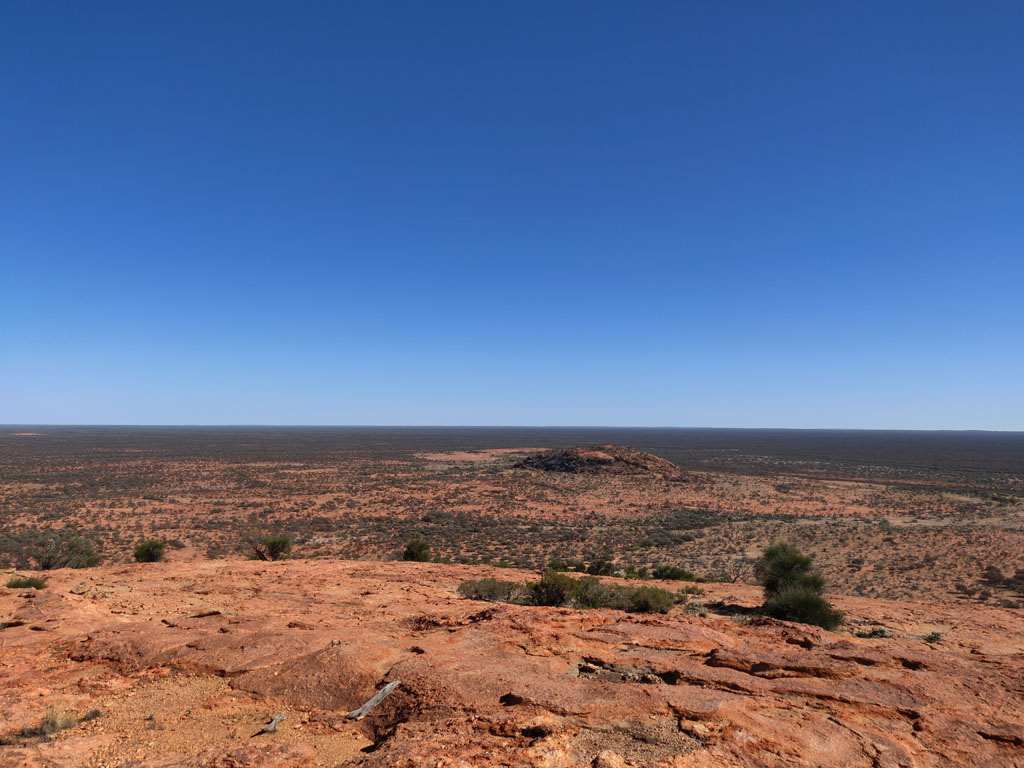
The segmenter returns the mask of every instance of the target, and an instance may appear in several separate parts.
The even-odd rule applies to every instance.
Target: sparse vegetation
[[[67,729],[75,727],[79,722],[79,718],[55,706],[49,706],[45,712],[39,724],[22,728],[18,735],[24,738],[47,737]]]
[[[134,550],[134,557],[137,562],[146,563],[160,562],[164,559],[165,543],[158,540],[148,540],[137,545]]]
[[[31,576],[27,577],[14,575],[6,583],[6,587],[13,589],[30,588],[38,590],[46,588],[47,584],[47,580],[41,577]]]
[[[678,602],[685,602],[689,597],[684,594],[676,595],[665,590],[650,586],[628,587],[606,584],[593,576],[584,576],[577,579],[549,568],[538,582],[528,584],[524,587],[513,582],[490,579],[463,582],[458,590],[461,595],[474,599],[546,606],[559,606],[583,609],[610,608],[637,613],[666,613]]]
[[[855,633],[856,637],[870,639],[878,639],[891,638],[892,636],[890,631],[882,627],[875,626],[868,630],[860,630]]]
[[[650,570],[645,566],[631,566],[624,569],[623,574],[624,577],[629,579],[646,580],[651,578]]]
[[[1002,571],[999,567],[989,565],[982,575],[982,580],[991,587],[1012,590],[1024,595],[1024,568],[1017,568],[1013,574],[1009,576],[1004,575]]]
[[[688,434],[686,447],[663,434],[655,443],[638,433],[636,449],[652,449],[683,467],[685,482],[666,481],[657,473],[639,472],[549,472],[513,468],[523,455],[512,454],[473,463],[416,457],[419,452],[514,446],[516,439],[495,431],[468,435],[424,430],[366,435],[357,431],[221,430],[51,430],[56,440],[10,438],[4,442],[0,506],[16,512],[0,521],[0,566],[33,569],[47,541],[78,535],[92,542],[98,555],[117,562],[132,558],[134,547],[154,530],[167,533],[167,558],[182,543],[211,557],[254,552],[248,541],[272,533],[299,532],[292,545],[308,558],[401,558],[404,542],[417,538],[430,542],[432,561],[503,564],[536,571],[549,565],[579,575],[602,559],[614,563],[615,574],[641,580],[660,565],[682,568],[708,580],[754,581],[752,553],[779,539],[818,553],[816,563],[834,591],[889,599],[976,600],[985,594],[990,605],[1024,605],[1024,582],[1016,579],[1024,537],[1013,517],[1024,492],[1017,438],[973,441],[969,436],[929,437],[916,447],[870,435],[853,442],[820,435],[794,458],[776,437],[750,433],[728,436],[729,446],[702,444],[702,435]],[[557,432],[537,431],[538,446],[566,446]],[[991,584],[981,572],[992,563]],[[59,557],[44,565],[62,568]]]

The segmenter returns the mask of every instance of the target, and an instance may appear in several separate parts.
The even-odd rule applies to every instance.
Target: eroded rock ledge
[[[48,590],[0,590],[0,675],[1,733],[11,736],[53,704],[74,712],[97,706],[104,715],[45,742],[17,739],[0,749],[0,765],[83,766],[416,766],[1008,766],[1023,763],[1024,619],[1013,611],[837,598],[852,621],[884,623],[894,637],[871,640],[765,619],[738,622],[726,616],[640,616],[605,610],[584,611],[485,604],[456,597],[458,582],[487,575],[528,578],[505,569],[424,564],[305,561],[274,563],[199,561],[55,572]],[[343,717],[388,680],[403,684],[362,722]],[[756,603],[758,590],[740,585],[709,585],[712,598],[740,606]],[[266,717],[287,714],[278,733],[252,737]],[[942,643],[926,644],[919,633],[925,625],[945,628]]]

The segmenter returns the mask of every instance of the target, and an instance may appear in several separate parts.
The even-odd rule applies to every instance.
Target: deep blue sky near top
[[[1024,429],[1024,3],[789,3],[43,2],[0,6],[0,423],[531,424]]]

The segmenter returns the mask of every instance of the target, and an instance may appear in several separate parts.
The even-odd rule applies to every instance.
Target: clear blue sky
[[[5,2],[0,25],[0,423],[524,424],[1024,429],[1024,4],[1019,2],[691,3],[514,2],[39,2]]]

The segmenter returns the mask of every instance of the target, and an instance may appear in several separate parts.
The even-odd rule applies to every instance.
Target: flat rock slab
[[[906,625],[898,624],[899,603],[837,597],[839,607],[862,623],[884,619],[894,637],[865,639],[772,620],[732,621],[726,616],[642,616],[607,610],[582,611],[489,604],[460,599],[456,590],[462,580],[487,576],[525,580],[533,575],[483,567],[394,563],[197,561],[150,568],[119,566],[88,571],[95,584],[82,591],[82,572],[54,572],[45,594],[0,589],[0,705],[0,733],[13,742],[0,747],[0,765],[120,765],[142,768],[331,765],[388,766],[694,766],[1024,766],[1024,706],[1022,699],[1024,618],[1016,611],[915,604]],[[94,706],[107,714],[41,742],[15,736],[20,727],[36,723],[50,704],[78,714]],[[921,621],[950,623],[956,610],[957,640],[926,644],[918,632]],[[402,684],[358,722],[345,719],[391,679]],[[710,598],[757,600],[757,589],[732,584],[707,586]],[[273,714],[288,713],[276,731],[247,741]],[[151,702],[160,702],[160,717],[147,718]],[[161,746],[171,732],[177,740],[173,750]],[[202,584],[201,607],[193,593]]]

